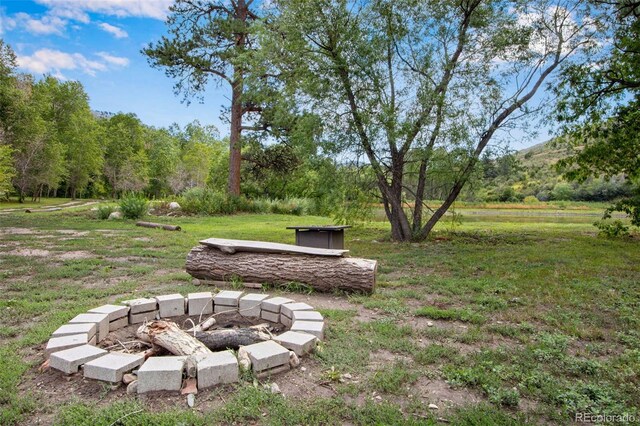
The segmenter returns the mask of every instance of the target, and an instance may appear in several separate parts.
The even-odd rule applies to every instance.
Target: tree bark
[[[164,348],[175,355],[194,356],[210,354],[212,352],[204,344],[194,337],[179,328],[174,322],[161,320],[155,320],[143,325],[139,327],[136,333],[137,337],[144,341]]]
[[[209,350],[216,351],[227,349],[238,349],[239,347],[261,342],[271,339],[271,335],[257,328],[243,328],[239,329],[222,329],[205,332],[196,332],[195,338],[202,342]]]
[[[199,279],[224,280],[233,277],[239,277],[244,281],[266,283],[276,285],[282,285],[294,282],[305,284],[318,291],[325,292],[331,292],[337,290],[370,294],[374,291],[377,262],[373,260],[355,258],[268,253],[238,252],[231,254],[224,253],[218,249],[201,245],[193,248],[188,254],[186,264],[186,271],[191,275]]]
[[[228,186],[228,195],[240,196],[240,178],[241,156],[241,138],[242,116],[242,106],[241,99],[242,83],[236,80],[232,88],[231,120],[230,135],[230,152]]]
[[[235,66],[233,72],[230,126],[230,156],[228,186],[228,195],[239,196],[240,192],[241,142],[242,122],[243,110],[243,103],[242,99],[244,71],[240,66]],[[234,8],[234,18],[241,22],[244,26],[248,18],[249,8],[245,0],[238,0]],[[242,30],[236,34],[235,47],[237,52],[243,52],[245,48],[247,40],[247,33]]]
[[[162,347],[174,355],[196,358],[200,356],[209,354],[213,351],[228,349],[234,349],[273,338],[266,330],[265,325],[239,329],[223,329],[206,332],[196,332],[195,336],[181,329],[173,321],[156,320],[138,328],[136,335],[140,339],[157,347]]]

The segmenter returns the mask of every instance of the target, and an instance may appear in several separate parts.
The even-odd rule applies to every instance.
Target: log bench
[[[285,285],[291,283],[301,283],[321,292],[344,291],[370,294],[374,291],[377,261],[368,259],[345,257],[349,250],[324,249],[284,244],[256,241],[211,238],[202,241],[188,253],[186,263],[186,272],[198,279],[215,280],[227,280],[236,277],[248,282],[257,282],[275,285]]]

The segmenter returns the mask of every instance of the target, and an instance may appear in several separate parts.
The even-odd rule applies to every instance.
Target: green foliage
[[[594,223],[594,224],[599,230],[599,235],[608,238],[627,237],[630,235],[629,231],[629,227],[619,220],[609,221],[602,220]]]
[[[0,145],[0,199],[7,199],[13,188],[12,184],[12,180],[16,174],[15,168],[14,168],[12,155],[13,151],[10,146]]]
[[[105,220],[109,218],[110,214],[117,210],[116,209],[115,207],[111,205],[101,205],[97,207],[96,215],[97,214],[97,219]]]
[[[555,91],[561,96],[555,114],[563,125],[566,136],[562,142],[571,150],[571,155],[558,163],[569,180],[583,181],[592,176],[612,177],[623,173],[635,187],[634,193],[610,207],[605,213],[605,218],[612,211],[622,211],[631,215],[633,225],[640,226],[640,199],[637,195],[640,189],[640,109],[640,16],[637,12],[637,5],[623,1],[608,2],[598,3],[598,24],[612,41],[609,49],[604,49],[597,55],[588,58],[583,62],[564,69],[563,79]]]
[[[221,193],[208,188],[193,188],[186,191],[179,200],[182,209],[185,213],[210,215],[221,214],[232,214],[241,211],[251,211],[252,207],[250,203],[246,198],[240,197],[230,197],[225,194]]]
[[[179,201],[183,211],[187,213],[194,214],[214,215],[221,214],[232,214],[240,212],[253,213],[267,213],[297,215],[310,214],[312,204],[308,199],[300,198],[295,198],[279,200],[273,200],[262,198],[252,200],[242,196],[238,197],[230,196],[209,188],[193,188],[188,190],[180,197]]]
[[[138,219],[143,217],[147,215],[149,206],[147,199],[142,195],[131,193],[127,193],[120,199],[119,204],[119,208],[122,213],[123,217],[127,219]]]

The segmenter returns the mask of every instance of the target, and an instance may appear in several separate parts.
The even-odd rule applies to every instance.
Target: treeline
[[[181,195],[201,206],[202,213],[218,207],[226,197],[229,157],[229,140],[221,139],[216,128],[195,121],[183,127],[174,124],[168,128],[155,128],[144,124],[133,114],[119,113],[115,114],[91,112],[88,96],[80,82],[61,81],[49,75],[38,81],[33,76],[16,72],[15,56],[10,47],[0,41],[0,197],[5,198],[15,194],[21,201],[28,197],[103,197],[118,198],[124,193],[141,193],[150,198],[160,198]],[[242,192],[246,198],[263,199],[312,198],[316,201],[312,212],[326,213],[350,192],[358,191],[348,182],[351,169],[337,165],[335,161],[314,151],[279,143],[266,146],[248,139],[243,147]]]

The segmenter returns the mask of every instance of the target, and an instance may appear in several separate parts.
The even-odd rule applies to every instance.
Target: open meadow
[[[461,223],[445,219],[425,243],[391,243],[388,224],[374,221],[347,231],[345,243],[351,255],[379,260],[376,292],[371,296],[315,293],[295,285],[269,291],[312,304],[327,318],[326,340],[300,368],[271,378],[282,392],[274,395],[248,374],[238,383],[198,393],[194,410],[187,408],[184,396],[168,393],[155,398],[128,395],[123,386],[113,387],[72,375],[37,368],[45,361],[43,349],[51,332],[78,314],[99,305],[147,295],[214,290],[195,285],[184,269],[185,255],[201,238],[214,237],[293,243],[293,234],[286,226],[329,222],[328,217],[265,215],[155,217],[151,220],[181,225],[181,233],[141,228],[126,220],[98,220],[88,206],[46,213],[11,212],[0,216],[0,424],[122,425],[191,424],[454,424],[458,425],[571,424],[577,413],[640,415],[640,254],[638,238],[606,239],[597,237],[592,217],[564,215],[535,216],[494,214],[490,208],[479,214],[462,213]],[[227,288],[242,288],[236,281]]]

